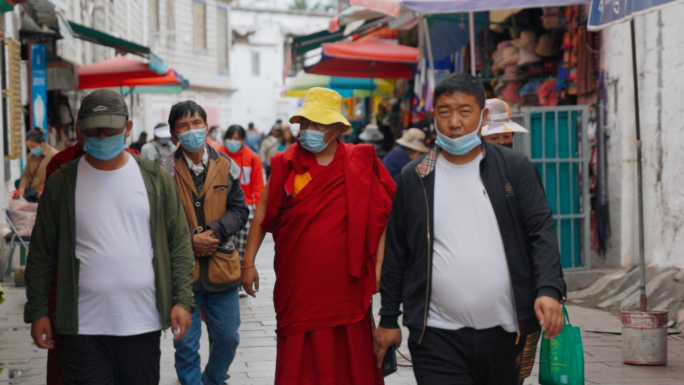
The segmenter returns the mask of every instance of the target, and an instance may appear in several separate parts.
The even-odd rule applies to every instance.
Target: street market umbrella
[[[172,70],[167,70],[163,73],[154,72],[147,63],[129,59],[122,56],[118,56],[113,58],[94,63],[89,65],[78,67],[76,71],[79,79],[79,89],[103,88],[120,86],[135,85],[138,84],[124,84],[124,82],[129,82],[133,79],[149,79],[165,77],[165,83],[171,82],[174,75]],[[146,85],[159,84],[148,80]]]
[[[371,90],[373,95],[384,95],[391,94],[394,90],[394,81],[387,79],[374,79],[370,81],[368,79],[354,78],[333,77],[324,75],[317,75],[300,72],[293,82],[286,86],[281,95],[284,97],[296,97],[301,98],[305,96],[307,91],[313,87],[323,87],[335,90],[344,98],[353,96],[362,97],[367,97],[371,95]]]
[[[333,76],[371,79],[376,78],[385,78],[389,79],[414,77],[415,65],[418,61],[419,53],[418,48],[375,41],[355,41],[351,42],[331,43],[323,44],[323,51],[321,60],[316,64],[306,69],[307,73]]]
[[[588,31],[598,31],[609,26],[618,24],[630,20],[631,34],[632,60],[635,112],[637,168],[637,192],[639,219],[638,227],[639,245],[640,289],[640,312],[647,312],[648,308],[646,291],[644,231],[642,158],[639,105],[638,73],[637,69],[635,35],[634,17],[662,9],[668,6],[683,3],[684,0],[624,0],[615,13],[616,8],[602,0],[592,0],[588,25]]]

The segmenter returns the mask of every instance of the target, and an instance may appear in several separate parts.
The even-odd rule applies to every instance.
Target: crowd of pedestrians
[[[239,287],[252,296],[259,295],[259,275],[254,261],[268,232],[276,241],[274,304],[277,316],[277,357],[274,382],[279,385],[384,384],[382,365],[402,343],[399,316],[409,331],[408,343],[418,384],[520,384],[524,379],[540,332],[553,339],[564,325],[560,306],[565,290],[553,220],[535,167],[524,155],[507,147],[513,134],[527,131],[512,121],[509,107],[500,100],[486,100],[481,82],[466,73],[443,77],[434,90],[435,146],[430,146],[423,129],[406,129],[390,152],[379,154],[378,142],[386,138],[373,124],[367,126],[354,145],[339,139],[352,128],[341,112],[341,96],[326,88],[310,88],[300,109],[288,120],[301,128],[296,138],[286,123],[278,120],[263,139],[254,126],[208,127],[206,110],[191,100],[172,105],[167,122],[156,125],[151,142],[143,135],[127,150],[124,144],[133,126],[123,97],[109,90],[94,91],[82,100],[76,127],[78,143],[55,155],[38,132],[26,136],[31,155],[24,185],[42,189],[26,272],[27,298],[25,318],[37,347],[49,349],[48,384],[159,384],[160,372],[160,332],[172,329],[176,373],[181,384],[223,385],[240,343]],[[199,339],[205,321],[211,348],[200,367]],[[380,324],[375,328],[370,297],[381,292]]]

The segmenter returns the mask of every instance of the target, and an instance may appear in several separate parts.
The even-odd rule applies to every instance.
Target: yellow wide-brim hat
[[[290,123],[299,123],[301,118],[305,118],[312,122],[327,125],[338,123],[343,123],[347,128],[340,133],[343,133],[351,129],[351,125],[347,119],[342,115],[341,111],[342,97],[338,92],[330,89],[319,87],[315,87],[308,90],[306,94],[304,103],[300,109],[289,119]]]

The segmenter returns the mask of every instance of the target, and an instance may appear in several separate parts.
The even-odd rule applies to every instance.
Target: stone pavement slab
[[[649,385],[684,384],[684,338],[671,335],[668,344],[668,365],[660,367],[629,366],[622,363],[621,352],[621,336],[617,334],[597,333],[591,331],[619,331],[620,323],[616,317],[604,311],[568,305],[571,323],[581,327],[585,353],[586,384],[626,384]],[[260,290],[256,298],[240,299],[242,323],[240,329],[241,342],[230,370],[231,378],[228,385],[273,384],[276,355],[275,316],[272,299],[275,276],[273,270],[273,244],[269,236],[263,245],[256,262],[261,278]],[[7,299],[0,307],[0,384],[45,385],[46,351],[36,348],[31,339],[29,327],[22,321],[25,296],[23,288],[18,288],[11,281],[3,283]],[[174,365],[174,351],[171,332],[162,335],[161,385],[178,385]],[[415,385],[412,368],[400,367],[398,372],[386,378],[386,385]],[[208,355],[206,329],[204,327],[199,353],[205,362]],[[538,364],[525,384],[538,384]],[[409,332],[403,329],[404,341],[399,351],[408,356],[406,341]],[[375,296],[374,301],[375,315],[379,307],[380,298]],[[403,358],[398,357],[398,364],[408,364]]]

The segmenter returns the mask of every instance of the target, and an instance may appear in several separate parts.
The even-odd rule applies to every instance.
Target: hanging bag
[[[570,323],[568,314],[564,303],[562,307],[565,319],[565,323],[561,332],[558,336],[551,340],[544,338],[545,333],[542,334],[542,340],[540,358],[539,383],[542,385],[585,385],[583,346],[579,327],[574,327]]]

